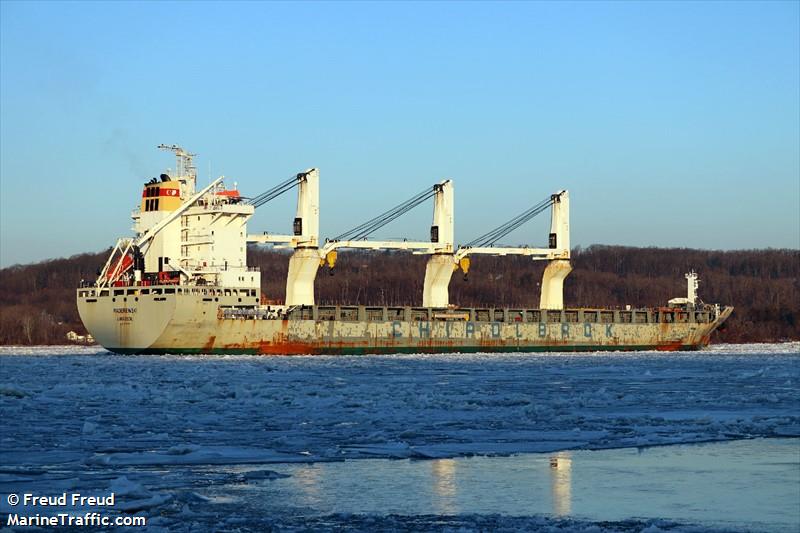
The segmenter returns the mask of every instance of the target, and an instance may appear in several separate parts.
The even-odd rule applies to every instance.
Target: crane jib
[[[551,196],[542,201],[506,222],[486,233],[469,242],[466,246],[471,247],[479,247],[492,246],[504,237],[536,216],[548,209],[556,202],[557,196]]]
[[[257,208],[265,204],[299,185],[299,184],[306,175],[301,173],[256,196],[248,200],[247,203]]]
[[[428,188],[385,212],[349,230],[334,238],[333,241],[350,240],[359,240],[364,239],[376,231],[392,221],[413,209],[436,194],[436,187]]]

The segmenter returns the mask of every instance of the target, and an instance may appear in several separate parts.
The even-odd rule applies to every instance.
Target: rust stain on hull
[[[656,346],[657,351],[678,351],[684,348],[684,345],[679,341],[673,341],[671,342],[663,343]]]
[[[215,339],[216,341],[216,336],[211,336],[208,340],[203,346],[203,350],[209,352],[213,351],[214,345]]]
[[[187,294],[158,303],[141,301],[130,305],[135,311],[127,312],[130,333],[122,337],[117,334],[116,321],[109,321],[107,317],[114,314],[114,301],[82,304],[79,309],[87,327],[106,348],[125,353],[145,352],[164,353],[246,353],[271,355],[362,354],[483,352],[592,351],[652,350],[667,351],[698,349],[708,344],[711,334],[730,314],[733,308],[725,308],[713,322],[689,321],[631,323],[597,321],[598,315],[592,311],[593,321],[585,320],[558,322],[535,320],[518,321],[458,320],[387,320],[388,311],[382,320],[322,320],[311,318],[264,318],[255,314],[228,316],[214,305]]]

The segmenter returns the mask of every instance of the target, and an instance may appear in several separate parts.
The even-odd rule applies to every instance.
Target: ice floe
[[[157,516],[167,507],[191,523],[201,507],[226,502],[202,502],[204,486],[274,482],[281,474],[257,468],[258,464],[301,463],[372,458],[417,459],[559,451],[567,449],[599,449],[769,437],[800,436],[800,343],[772,345],[720,345],[692,353],[500,354],[297,357],[221,356],[117,356],[97,347],[1,347],[0,357],[0,411],[2,415],[0,493],[21,487],[52,493],[65,490],[119,491],[121,511],[151,515],[150,527],[172,529],[176,522]],[[645,521],[607,524],[500,517],[379,517],[334,515],[312,519],[310,528],[332,529],[348,521],[376,530],[453,529],[630,531],[685,530],[673,523]],[[292,529],[305,527],[284,516],[242,527]]]

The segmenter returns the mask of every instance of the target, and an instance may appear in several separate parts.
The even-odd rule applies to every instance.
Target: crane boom
[[[250,200],[250,204],[257,208],[295,187],[298,188],[296,216],[293,220],[291,235],[272,234],[254,235],[247,235],[247,242],[273,244],[277,247],[292,247],[294,251],[290,259],[286,285],[286,304],[290,306],[295,305],[314,305],[314,282],[319,264],[318,248],[319,234],[319,170],[312,167]]]
[[[344,233],[336,239],[327,242],[320,250],[321,264],[327,264],[332,273],[337,257],[337,249],[342,248],[377,250],[386,249],[411,251],[416,254],[430,254],[427,264],[423,292],[423,306],[447,307],[447,285],[452,268],[452,255],[454,247],[454,186],[452,180],[443,180],[391,209]],[[366,241],[366,237],[385,225],[411,210],[432,196],[434,201],[433,220],[430,229],[430,241]],[[445,271],[449,272],[445,278],[441,265],[446,265]]]
[[[309,248],[318,246],[319,220],[319,169],[311,168],[281,183],[269,190],[249,200],[249,204],[257,208],[263,205],[295,187],[298,187],[297,208],[296,215],[293,221],[293,235],[265,233],[261,235],[251,234],[247,236],[247,242],[265,244],[277,244],[281,247],[304,248]]]
[[[447,307],[449,303],[448,287],[454,270],[460,268],[467,275],[470,264],[469,256],[477,254],[501,256],[510,255],[528,256],[535,260],[546,260],[550,261],[544,275],[542,285],[542,307],[550,309],[561,308],[563,280],[571,269],[569,265],[569,196],[567,191],[561,190],[504,223],[453,252],[433,255],[426,266],[425,288],[423,294],[423,305],[427,307]],[[549,248],[523,247],[494,247],[496,242],[551,206],[552,209],[551,232],[548,239]]]
[[[426,253],[453,252],[453,218],[452,214],[453,192],[453,185],[451,180],[444,180],[431,188],[427,188],[406,201],[327,242],[320,250],[320,255],[324,260],[329,253],[341,248],[348,248],[377,250],[381,249],[410,250]],[[385,225],[416,207],[432,196],[434,200],[434,210],[433,223],[431,227],[431,241],[366,241],[367,237]]]
[[[528,256],[535,260],[545,260],[549,262],[543,274],[541,286],[540,305],[541,309],[563,309],[563,281],[572,269],[570,261],[569,206],[569,193],[565,190],[561,190],[550,197],[472,242],[482,245],[460,247],[452,257],[456,267],[460,267],[466,276],[470,263],[468,256],[477,254],[501,256],[510,255]],[[551,216],[551,228],[548,240],[549,248],[517,247],[493,247],[492,244],[549,207],[552,207]]]

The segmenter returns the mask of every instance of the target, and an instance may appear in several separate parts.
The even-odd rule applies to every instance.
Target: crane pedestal
[[[286,289],[286,306],[301,305],[315,305],[314,290],[314,283],[317,273],[320,261],[319,252],[317,248],[298,248],[294,252],[289,262],[289,266]]]
[[[569,260],[552,260],[548,264],[544,271],[541,286],[540,309],[559,310],[563,309],[563,287],[564,281],[572,269],[571,265]]]
[[[435,254],[430,257],[427,263],[425,277],[423,293],[423,307],[445,308],[449,306],[449,291],[448,289],[452,274],[456,265],[453,259],[453,254]]]

